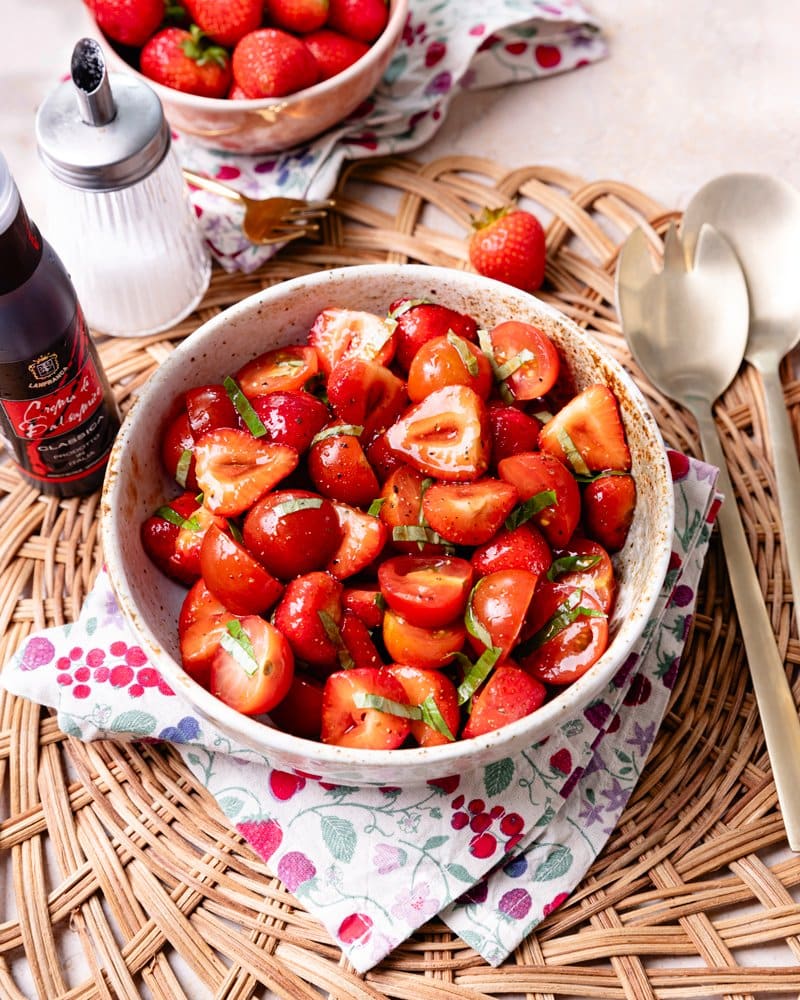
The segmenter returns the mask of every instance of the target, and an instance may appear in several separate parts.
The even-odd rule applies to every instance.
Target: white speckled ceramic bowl
[[[172,126],[205,146],[243,153],[256,154],[285,150],[314,138],[345,119],[371,94],[383,76],[401,36],[408,12],[408,0],[391,0],[389,20],[385,29],[366,54],[350,67],[330,79],[285,97],[250,100],[215,99],[184,93],[157,83],[145,77],[119,55],[109,41],[105,40],[104,51],[110,69],[130,73],[150,86],[160,98],[167,118]]]
[[[121,608],[153,663],[202,715],[237,743],[267,755],[276,767],[307,771],[339,783],[409,784],[487,764],[531,746],[581,711],[605,689],[643,631],[666,574],[673,531],[673,493],[668,463],[654,418],[641,395],[621,366],[590,336],[563,315],[529,295],[474,274],[429,266],[366,265],[320,272],[282,283],[248,298],[210,320],[178,346],[147,383],[125,419],[110,460],[102,498],[102,539],[110,578]],[[159,430],[175,398],[188,388],[219,380],[264,350],[303,340],[317,313],[329,305],[385,312],[391,302],[402,297],[428,298],[472,315],[485,327],[510,317],[530,321],[545,330],[561,348],[580,388],[598,381],[611,385],[621,405],[639,494],[633,526],[624,550],[615,557],[620,586],[611,626],[612,640],[606,652],[585,675],[534,714],[485,736],[444,746],[386,751],[361,751],[302,740],[235,712],[194,682],[180,667],[177,616],[186,589],[162,576],[142,549],[138,527],[177,488],[163,473],[159,459]]]

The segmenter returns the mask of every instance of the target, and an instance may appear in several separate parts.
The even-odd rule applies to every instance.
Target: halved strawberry
[[[370,443],[376,434],[390,426],[408,404],[408,397],[403,382],[383,365],[357,357],[350,357],[336,364],[330,375],[327,386],[328,399],[333,410],[340,419],[350,424],[363,426],[362,440]]]
[[[182,666],[193,679],[205,687],[209,687],[212,664],[228,622],[240,618],[231,612],[210,592],[201,577],[189,590],[182,604],[178,624],[179,641]]]
[[[380,667],[384,665],[379,653],[365,624],[353,611],[345,610],[343,614],[341,626],[341,635],[345,646],[356,668],[367,667]]]
[[[546,571],[552,563],[552,555],[550,547],[543,534],[532,521],[527,521],[512,529],[503,528],[487,543],[475,549],[471,558],[472,565],[480,577],[499,570],[520,569],[527,570],[538,575]]]
[[[538,419],[524,412],[516,406],[505,403],[499,400],[492,400],[488,406],[488,417],[492,432],[492,457],[495,465],[504,458],[514,454],[530,451],[537,449],[541,424]]]
[[[189,424],[193,437],[197,439],[205,433],[219,427],[239,427],[239,419],[233,404],[223,384],[208,384],[187,391],[185,398]]]
[[[323,695],[322,722],[322,742],[362,749],[394,749],[402,745],[410,731],[410,720],[375,707],[362,707],[359,696],[371,696],[403,705],[408,705],[408,699],[400,682],[385,668],[358,668],[334,672],[327,680]]]
[[[518,667],[509,665],[500,665],[495,668],[489,678],[473,699],[471,712],[463,733],[463,738],[470,739],[500,728],[537,710],[545,700],[546,690],[543,684]]]
[[[454,544],[476,546],[488,542],[502,526],[518,499],[516,487],[500,479],[484,478],[476,482],[468,483],[433,483],[426,492],[423,499],[423,511],[428,524],[440,535]]]
[[[440,304],[419,299],[401,299],[391,303],[389,317],[397,322],[396,332],[397,346],[396,360],[403,370],[407,372],[416,353],[423,344],[436,337],[445,336],[450,330],[457,336],[473,342],[477,342],[477,322],[470,316]]]
[[[308,380],[317,374],[319,367],[318,357],[312,347],[298,345],[290,345],[263,353],[247,363],[236,372],[235,379],[244,394],[249,398],[277,391],[289,391],[302,389]]]
[[[364,585],[345,589],[343,595],[344,608],[356,614],[369,629],[381,628],[385,606],[385,601],[378,587]]]
[[[432,392],[428,398],[412,407],[387,430],[386,436],[389,446],[415,468],[427,475],[454,481],[474,481],[486,472],[490,457],[490,434],[485,404],[473,390],[465,386],[451,385]]]
[[[322,311],[317,317],[308,335],[308,342],[317,352],[322,370],[329,376],[335,366],[343,360],[354,357],[387,365],[394,355],[395,347],[394,324],[372,313],[335,307],[331,307]]]
[[[633,519],[636,503],[636,488],[634,478],[627,474],[600,477],[585,487],[583,495],[583,508],[585,525],[588,534],[609,552],[619,551],[624,545]]]
[[[196,462],[194,453],[195,441],[188,413],[184,407],[171,421],[165,429],[161,441],[161,460],[168,473],[182,488],[197,491]]]
[[[337,579],[342,580],[365,570],[380,554],[389,538],[389,531],[386,525],[379,519],[341,502],[332,501],[342,534],[342,541],[327,566],[327,571]]]
[[[441,745],[451,742],[447,731],[453,739],[457,736],[460,718],[457,691],[452,681],[441,672],[405,665],[393,664],[388,669],[400,681],[411,704],[420,706],[426,701],[435,703],[439,718],[439,726],[435,727],[422,720],[416,720],[411,722],[411,735],[419,746]]]
[[[366,457],[358,435],[358,428],[352,425],[332,424],[317,435],[311,445],[308,455],[308,471],[314,484],[323,496],[354,506],[367,506],[377,495],[380,488],[374,472]]]
[[[228,516],[234,516],[242,513],[292,471],[298,465],[298,456],[293,448],[256,439],[249,431],[230,428],[218,428],[202,436],[196,443],[195,452],[198,485],[204,495],[204,503],[212,512]]]
[[[340,629],[342,618],[342,584],[325,572],[312,572],[291,581],[287,586],[283,596],[274,613],[274,624],[287,637],[295,656],[311,665],[329,671],[339,665]]]
[[[580,520],[581,503],[580,492],[576,480],[563,461],[546,452],[527,452],[510,456],[500,461],[498,471],[501,478],[515,486],[519,494],[521,502],[517,523],[530,517],[543,533],[550,545],[555,547],[567,545]]]
[[[617,401],[610,388],[602,383],[589,386],[573,398],[544,425],[539,436],[539,448],[562,460],[579,474],[607,470],[630,471],[631,458]]]
[[[288,445],[300,454],[307,450],[316,434],[323,428],[330,418],[329,410],[321,400],[308,392],[297,390],[274,390],[254,398],[252,402],[253,409],[266,429],[266,438],[274,443]]]

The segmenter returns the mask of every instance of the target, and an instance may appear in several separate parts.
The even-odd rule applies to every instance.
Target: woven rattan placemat
[[[695,623],[668,714],[645,772],[610,842],[577,892],[539,927],[501,968],[491,968],[442,924],[433,921],[364,978],[354,975],[329,937],[266,870],[168,748],[151,745],[82,744],[61,734],[50,715],[29,702],[0,694],[0,997],[47,1000],[134,997],[242,1000],[274,994],[287,998],[475,998],[500,996],[634,998],[797,996],[800,984],[800,860],[787,851],[719,544],[714,542],[703,578]],[[618,247],[633,226],[648,223],[655,240],[675,215],[627,185],[605,181],[589,183],[549,167],[509,170],[487,160],[455,157],[423,165],[400,159],[356,165],[344,178],[321,242],[296,244],[251,276],[216,273],[201,310],[165,336],[103,342],[100,354],[124,404],[180,339],[214,313],[269,284],[324,267],[367,262],[425,262],[465,268],[465,235],[476,208],[518,197],[548,220],[548,300],[591,330],[632,371],[649,398],[668,444],[698,455],[692,420],[655,392],[635,369],[621,339],[613,305],[613,275]],[[41,498],[9,466],[0,464],[0,663],[31,630],[74,619],[101,563],[97,537],[98,497],[64,502]],[[759,575],[782,652],[794,678],[800,654],[779,534],[758,381],[745,369],[721,402],[718,418]],[[800,420],[800,384],[786,366],[784,386],[793,422]],[[766,967],[757,950],[766,944],[779,956]]]

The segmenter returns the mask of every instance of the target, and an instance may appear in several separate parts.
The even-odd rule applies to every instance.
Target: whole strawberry
[[[364,42],[371,43],[380,35],[388,22],[389,12],[387,0],[329,0],[329,15],[327,27]]]
[[[206,35],[221,45],[233,48],[242,37],[260,26],[262,15],[262,0],[184,0],[192,19]]]
[[[305,35],[304,40],[316,60],[319,67],[321,80],[328,79],[343,71],[355,62],[369,50],[369,46],[365,43],[328,29],[322,29]]]
[[[287,31],[303,35],[321,28],[327,21],[329,10],[329,0],[264,0],[264,14],[267,22],[271,25]]]
[[[88,6],[101,30],[111,39],[125,45],[141,47],[160,26],[165,16],[165,7],[164,0],[91,0]]]
[[[473,222],[474,231],[470,238],[468,248],[469,259],[474,269],[483,275],[499,280],[528,292],[536,291],[544,280],[546,253],[544,231],[538,219],[531,213],[521,209],[504,208],[497,210],[485,209],[479,218]]]
[[[154,35],[143,47],[140,54],[140,69],[143,74],[156,82],[180,91],[206,97],[219,98],[226,96],[231,83],[231,68],[227,51],[221,47],[207,44],[201,31],[195,24],[189,31],[174,27],[166,28]]]
[[[319,70],[313,56],[305,43],[298,38],[278,29],[264,28],[249,33],[237,44],[233,54],[233,71],[235,82],[249,98],[281,97],[313,85],[319,78]]]

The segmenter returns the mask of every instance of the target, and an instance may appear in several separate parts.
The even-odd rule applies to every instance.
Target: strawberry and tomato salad
[[[529,714],[588,670],[605,650],[617,584],[611,554],[623,546],[637,502],[631,459],[616,397],[603,383],[576,391],[554,343],[543,331],[523,321],[505,320],[485,331],[471,317],[433,302],[405,298],[391,305],[386,316],[339,307],[322,310],[303,343],[266,351],[217,383],[192,388],[179,399],[160,439],[162,462],[181,490],[142,524],[142,544],[160,570],[189,587],[177,622],[183,668],[214,695],[246,715],[269,715],[272,723],[298,736],[351,747],[378,749],[435,745],[481,735]]]

